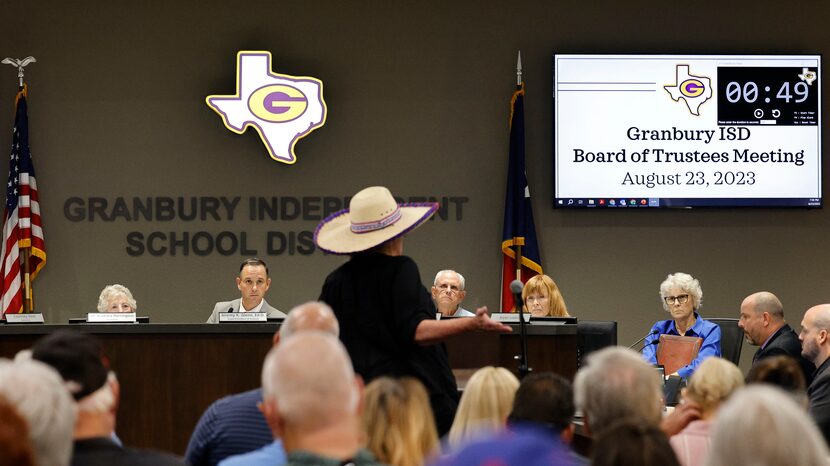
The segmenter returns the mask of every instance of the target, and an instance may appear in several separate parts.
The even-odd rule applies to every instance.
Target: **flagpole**
[[[522,281],[521,273],[522,263],[522,248],[520,244],[515,247],[516,253],[516,280]],[[518,52],[516,72],[517,84],[517,88],[521,90],[522,82],[522,72],[521,53],[520,49]]]
[[[30,248],[22,248],[23,266],[23,276],[24,280],[23,287],[23,313],[30,313],[34,312],[33,303],[33,290],[31,285],[30,264]]]

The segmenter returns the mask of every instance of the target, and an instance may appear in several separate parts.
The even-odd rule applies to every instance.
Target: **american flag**
[[[0,318],[6,313],[23,313],[24,290],[22,285],[26,285],[27,298],[31,299],[31,283],[46,261],[46,254],[35,174],[30,152],[27,110],[27,90],[25,86],[16,96],[16,113],[10,157],[3,231],[1,275],[3,279],[2,298],[0,304]],[[28,268],[21,262],[27,260],[30,274],[26,276],[22,271]]]

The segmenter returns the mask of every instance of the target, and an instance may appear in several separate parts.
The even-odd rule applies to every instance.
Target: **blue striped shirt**
[[[257,405],[262,399],[262,388],[224,397],[210,405],[200,419],[190,439],[185,455],[185,459],[191,466],[215,466],[224,458],[258,449],[273,442],[273,435]]]

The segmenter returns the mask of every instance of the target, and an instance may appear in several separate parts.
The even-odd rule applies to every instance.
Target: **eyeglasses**
[[[672,304],[676,302],[680,304],[684,304],[688,302],[689,298],[689,297],[688,293],[683,295],[675,296],[669,296],[664,298],[665,302],[668,304]]]

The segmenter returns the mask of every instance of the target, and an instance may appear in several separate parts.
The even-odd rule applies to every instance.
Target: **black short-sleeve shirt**
[[[422,284],[417,265],[407,256],[389,256],[377,253],[363,253],[356,255],[328,276],[319,299],[331,305],[340,323],[340,337],[348,351],[355,369],[367,383],[380,376],[412,376],[418,378],[428,391],[440,434],[446,433],[451,425],[458,402],[457,387],[449,365],[446,349],[443,343],[424,346],[415,343],[415,330],[422,320],[435,318],[436,310],[429,293]]]

